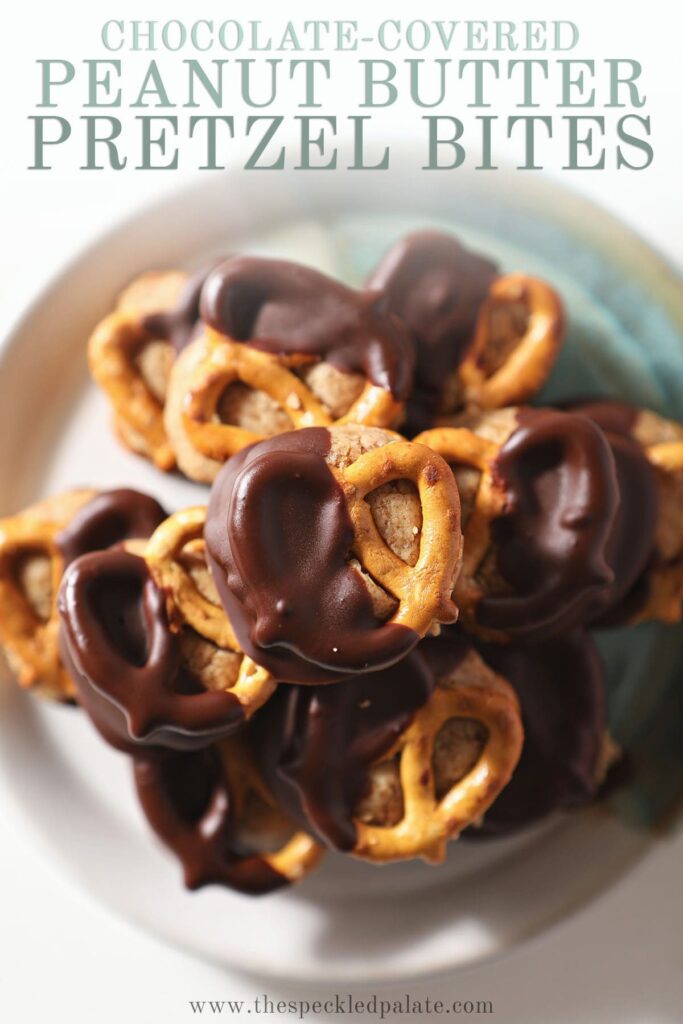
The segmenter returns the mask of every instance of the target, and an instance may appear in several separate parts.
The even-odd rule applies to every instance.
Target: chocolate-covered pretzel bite
[[[455,237],[436,231],[420,231],[402,238],[390,249],[365,283],[368,288],[382,293],[385,307],[404,321],[416,342],[417,360],[414,391],[408,406],[408,435],[433,426],[439,416],[471,406],[487,410],[525,401],[539,390],[551,371],[564,338],[564,315],[561,300],[549,284],[520,272],[501,276],[495,263],[465,248]]]
[[[194,508],[179,512],[162,522],[142,550],[126,550],[126,546],[76,560],[65,575],[59,597],[63,657],[76,685],[79,701],[106,740],[124,752],[137,753],[143,748],[199,749],[235,731],[272,695],[276,685],[268,672],[243,655],[219,601],[206,563],[203,536],[206,509]]]
[[[520,755],[523,735],[517,699],[506,681],[487,668],[463,636],[442,636],[426,639],[400,663],[382,671],[363,675],[331,687],[282,686],[269,706],[254,719],[251,740],[269,786],[286,812],[329,846],[378,863],[417,857],[436,864],[444,859],[447,843],[473,822],[479,820],[510,779]]]
[[[489,666],[509,681],[520,702],[524,734],[522,754],[511,780],[489,809],[477,827],[468,831],[467,836],[496,836],[514,831],[539,821],[556,811],[573,809],[595,800],[610,764],[617,752],[607,733],[603,666],[591,637],[584,630],[576,630],[563,636],[529,645],[478,645],[479,654]]]
[[[558,634],[595,617],[634,570],[628,531],[620,528],[618,487],[614,458],[604,434],[585,417],[546,409],[517,408],[460,417],[461,426],[436,428],[415,438],[439,452],[454,470],[462,502],[465,543],[462,569],[453,594],[469,631],[502,641],[511,637],[539,638]]]
[[[619,476],[625,525],[632,548],[634,571],[604,609],[601,621],[607,624],[633,623],[651,619],[672,623],[681,621],[683,610],[683,425],[619,401],[569,402],[569,408],[588,417],[603,430],[612,448]]]
[[[429,449],[377,428],[352,425],[329,428],[307,428],[265,440],[234,456],[221,471],[212,489],[205,533],[207,553],[220,598],[243,650],[281,681],[309,683],[335,682],[351,674],[382,668],[401,658],[440,623],[455,621],[458,612],[451,595],[461,555],[459,500],[453,476],[444,461]]]
[[[204,268],[191,275],[180,271],[148,272],[135,279],[120,295],[114,311],[97,325],[88,343],[88,358],[92,376],[106,394],[113,408],[116,431],[123,443],[133,451],[147,457],[163,470],[172,470],[175,464],[175,456],[167,438],[163,420],[163,412],[171,368],[176,356],[191,340],[199,320],[199,295],[209,268]]]
[[[108,491],[74,490],[40,501],[16,515],[0,520],[0,641],[12,669],[21,685],[47,697],[69,701],[74,695],[73,683],[60,658],[58,641],[59,621],[57,609],[57,592],[65,568],[81,554],[102,549],[125,540],[148,537],[165,516],[163,508],[151,497],[129,488]]]
[[[153,758],[136,757],[134,764],[135,783],[142,808],[151,826],[165,845],[177,856],[183,867],[186,887],[193,889],[212,884],[223,885],[250,895],[261,895],[298,881],[317,866],[323,854],[322,847],[307,834],[294,828],[276,805],[254,764],[248,748],[235,736],[209,748],[192,752],[167,751],[162,756]]]
[[[355,291],[311,269],[289,262],[249,257],[233,257],[211,271],[202,289],[201,312],[207,328],[183,353],[172,370],[165,416],[166,427],[181,470],[192,479],[210,482],[227,458],[253,442],[297,428],[353,422],[387,428],[399,423],[412,382],[414,350],[406,329],[396,318],[379,310],[377,295]]]

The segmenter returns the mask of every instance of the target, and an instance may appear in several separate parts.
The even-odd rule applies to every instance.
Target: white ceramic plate
[[[648,849],[649,840],[598,809],[560,820],[508,841],[454,845],[447,863],[438,869],[410,863],[378,869],[334,855],[300,887],[256,901],[215,887],[192,895],[182,889],[177,865],[153,839],[135,803],[128,760],[104,747],[81,715],[69,709],[43,706],[18,691],[7,678],[0,687],[0,796],[16,808],[19,827],[33,829],[35,840],[95,897],[154,932],[205,957],[266,977],[353,981],[403,978],[469,964],[509,949],[590,900],[615,881]],[[140,486],[173,508],[205,499],[205,490],[176,478],[166,478],[118,446],[109,431],[106,404],[87,381],[83,344],[95,321],[109,309],[116,293],[136,272],[153,267],[194,264],[206,256],[245,247],[297,258],[354,278],[390,234],[401,233],[406,208],[417,222],[440,217],[462,225],[466,235],[481,231],[484,246],[494,233],[503,258],[533,271],[540,262],[539,247],[527,239],[520,249],[516,225],[545,223],[561,234],[581,231],[586,250],[603,267],[615,259],[625,274],[635,266],[650,268],[654,306],[666,309],[672,300],[668,271],[646,247],[609,218],[563,191],[535,184],[508,202],[502,175],[492,181],[440,178],[419,196],[413,180],[398,173],[389,178],[366,175],[280,175],[272,182],[250,175],[236,183],[223,175],[174,197],[104,237],[77,259],[41,297],[0,352],[0,489],[3,513],[18,509],[37,496],[79,484]],[[570,270],[566,283],[576,307],[602,331],[601,302]],[[546,250],[556,252],[557,273],[567,274],[566,259],[546,240]],[[389,215],[378,234],[372,216]],[[548,276],[553,277],[552,258],[545,255]]]

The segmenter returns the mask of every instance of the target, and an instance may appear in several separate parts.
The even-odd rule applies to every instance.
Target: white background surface
[[[188,1000],[250,999],[266,991],[270,998],[317,998],[317,989],[284,992],[277,986],[214,969],[149,939],[90,903],[31,847],[30,837],[14,827],[8,810],[0,805],[0,1020],[18,1024],[70,1021],[76,1024],[179,1024],[194,1019]],[[449,978],[405,985],[379,994],[396,998],[406,990],[415,998],[493,1000],[496,1020],[511,1024],[576,1024],[599,1021],[609,1024],[675,1024],[683,1019],[683,836],[663,840],[653,854],[622,883],[586,911],[505,960]],[[95,57],[98,26],[103,17],[173,18],[189,5],[123,0],[99,12],[67,0],[59,5],[25,4],[5,13],[1,45],[3,153],[1,166],[0,219],[4,244],[0,256],[0,310],[3,332],[45,280],[74,252],[115,219],[142,206],[151,197],[181,184],[183,173],[84,174],[69,169],[41,175],[27,172],[28,140],[25,118],[37,94],[36,57]],[[683,259],[680,177],[683,166],[680,121],[681,94],[677,37],[683,27],[672,3],[620,4],[610,18],[598,5],[576,0],[570,3],[516,4],[514,16],[572,18],[582,29],[582,56],[631,56],[642,61],[657,158],[647,172],[564,172],[561,179],[612,209],[681,264]],[[292,2],[282,15],[280,4],[237,2],[230,7],[209,1],[193,6],[195,16],[245,18],[321,16],[319,5]],[[487,0],[449,5],[430,0],[420,6],[420,17],[510,18],[510,5]],[[415,4],[379,2],[373,17],[416,17]],[[349,2],[329,16],[358,17],[370,6]],[[400,106],[386,119],[387,129],[399,130],[405,114]],[[353,995],[366,995],[359,985]]]

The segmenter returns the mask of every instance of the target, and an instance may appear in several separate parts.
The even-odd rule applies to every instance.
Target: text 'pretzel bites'
[[[203,535],[206,518],[206,507],[194,507],[174,514],[159,526],[145,548],[144,557],[155,581],[166,597],[166,609],[171,629],[179,629],[186,625],[218,647],[240,653],[239,645],[231,625],[220,605],[210,600],[200,592],[190,574],[181,564],[180,555],[189,546],[204,559],[204,544]],[[239,702],[246,717],[250,717],[272,694],[276,684],[268,672],[256,664],[247,655],[242,655],[237,681],[228,690]]]
[[[322,848],[305,833],[292,830],[277,808],[254,768],[245,745],[237,740],[230,740],[203,751],[188,753],[168,753],[158,759],[135,759],[135,781],[142,808],[152,828],[183,864],[186,887],[193,889],[212,884],[223,885],[251,895],[260,895],[298,881],[318,864],[323,854]],[[256,847],[258,838],[267,840],[267,850],[260,853]],[[260,821],[250,821],[255,804],[259,805]],[[260,835],[249,836],[256,828]]]
[[[327,429],[314,428],[283,434],[233,457],[222,470],[212,491],[205,534],[208,554],[219,594],[243,649],[280,679],[295,682],[333,682],[355,673],[390,664],[402,656],[435,624],[454,621],[458,612],[450,596],[461,553],[458,494],[449,466],[425,447],[394,439],[396,435],[366,427],[350,426]],[[399,479],[414,487],[419,510],[409,537],[418,543],[414,565],[398,557],[380,533],[367,500],[379,488]],[[370,587],[381,591],[392,606],[385,615],[374,607]]]

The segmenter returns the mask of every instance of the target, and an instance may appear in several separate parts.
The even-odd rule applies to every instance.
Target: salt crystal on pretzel
[[[304,429],[264,441],[230,459],[212,488],[205,534],[208,558],[222,603],[244,650],[281,680],[295,682],[334,682],[351,674],[385,666],[404,656],[426,633],[458,617],[451,595],[461,556],[458,494],[451,471],[439,456],[384,429],[352,426]]]

